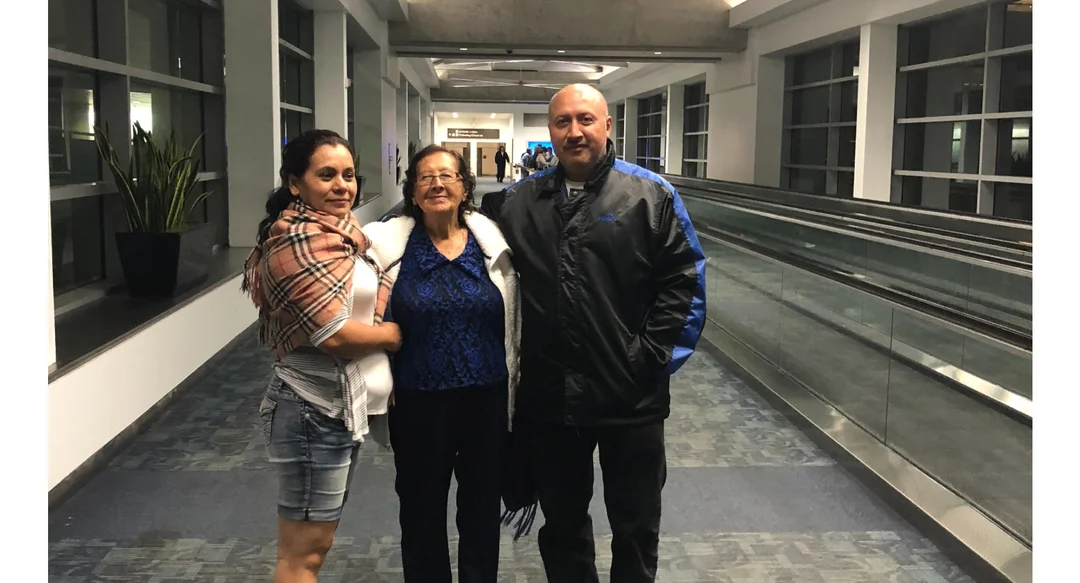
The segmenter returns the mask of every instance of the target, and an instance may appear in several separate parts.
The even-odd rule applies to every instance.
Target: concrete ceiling
[[[485,0],[409,0],[408,22],[389,22],[389,40],[395,54],[408,57],[461,58],[466,51],[469,58],[479,60],[514,59],[555,60],[562,59],[587,62],[636,61],[713,61],[746,49],[747,31],[728,27],[729,13],[727,3],[716,0],[545,0],[504,0],[495,4]]]

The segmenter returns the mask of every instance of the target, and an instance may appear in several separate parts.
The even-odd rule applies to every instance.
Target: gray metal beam
[[[455,70],[443,72],[441,78],[448,81],[459,80],[492,81],[514,83],[518,82],[536,84],[547,84],[596,83],[601,74],[589,73],[556,72],[518,71],[501,70],[497,71],[482,71]]]
[[[388,22],[403,22],[409,20],[409,3],[405,0],[368,0],[379,17]]]
[[[713,0],[593,0],[546,0],[541,3],[530,0],[510,0],[494,5],[486,0],[412,0],[409,4],[409,21],[389,23],[389,40],[396,54],[403,56],[448,57],[463,56],[484,58],[513,51],[513,58],[581,58],[592,62],[601,57],[635,60],[654,57],[685,60],[712,60],[746,50],[747,31],[728,27],[729,12],[724,3]],[[569,19],[558,15],[574,15]]]
[[[557,91],[553,89],[517,86],[497,87],[479,87],[457,88],[445,87],[431,90],[432,100],[436,102],[493,102],[548,103]]]

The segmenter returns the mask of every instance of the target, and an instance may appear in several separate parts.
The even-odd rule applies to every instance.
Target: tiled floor
[[[970,582],[950,561],[821,452],[737,378],[700,352],[673,378],[673,412],[667,427],[670,469],[665,493],[659,580],[675,582],[801,583]],[[210,583],[268,581],[275,554],[275,480],[265,461],[257,417],[258,402],[269,375],[269,359],[250,334],[202,383],[180,397],[151,429],[68,502],[50,515],[50,581],[68,583],[97,581]],[[350,500],[320,582],[401,582],[392,459],[385,452],[367,451],[362,457]],[[534,535],[515,544],[504,538],[500,582],[544,582]],[[610,562],[609,535],[599,482],[593,502],[599,567]]]

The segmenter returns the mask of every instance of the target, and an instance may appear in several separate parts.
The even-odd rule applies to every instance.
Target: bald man
[[[597,582],[592,524],[588,510],[593,491],[593,452],[599,447],[605,502],[613,532],[611,581],[621,583],[655,581],[662,489],[667,479],[663,424],[670,412],[669,378],[694,351],[705,319],[705,260],[691,221],[676,190],[663,177],[616,158],[609,138],[612,122],[604,96],[588,85],[571,85],[560,90],[549,103],[548,128],[559,163],[483,199],[482,211],[498,223],[512,251],[522,298],[520,364],[514,431],[525,431],[544,524],[539,533],[539,545],[549,583]]]

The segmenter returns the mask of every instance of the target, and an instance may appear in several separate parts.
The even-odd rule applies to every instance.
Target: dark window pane
[[[826,190],[826,171],[822,170],[796,169],[789,169],[789,179],[788,188],[795,191],[820,194],[825,194]]]
[[[1024,184],[997,183],[993,185],[994,192],[993,215],[1000,217],[1028,221],[1032,221],[1032,185]]]
[[[1028,54],[1008,56],[1001,59],[1001,84],[1000,111],[1004,112],[1017,111],[1032,111],[1032,54]]]
[[[792,85],[799,85],[823,81],[832,78],[831,64],[832,60],[832,48],[828,47],[817,51],[792,57],[790,62],[793,69]]]
[[[202,81],[201,44],[201,15],[199,9],[185,4],[158,0],[129,0],[128,21],[128,61],[131,66],[194,81]]]
[[[686,85],[684,88],[684,107],[701,104],[705,102],[705,83],[696,83],[698,84]]]
[[[683,162],[682,175],[688,177],[705,178],[705,163],[697,162]]]
[[[916,64],[980,53],[986,51],[986,22],[987,10],[984,3],[975,7],[945,18],[928,23],[912,27],[909,32],[909,55],[908,64]]]
[[[825,128],[816,128],[812,129],[806,129],[790,130],[790,164],[803,165],[823,166],[827,164],[828,140],[829,129]]]
[[[182,147],[187,148],[203,133],[203,119],[202,96],[197,93],[131,83],[130,112],[132,125],[138,122],[144,130],[154,133],[156,140],[164,140],[171,132]],[[194,154],[200,158],[200,169],[205,168],[204,154],[205,142],[200,141],[200,146]]]
[[[853,198],[854,184],[854,172],[844,171],[837,171],[837,180],[836,195],[840,197],[849,198]]]
[[[647,140],[646,156],[650,158],[661,158],[661,137],[654,137]]]
[[[213,191],[205,202],[205,215],[208,221],[214,223],[216,232],[215,239],[215,244],[227,245],[228,241],[228,180],[215,180],[202,183],[203,189]]]
[[[855,82],[847,82],[840,84],[835,90],[840,90],[840,102],[839,121],[844,122],[857,122],[858,84],[856,80]]]
[[[1032,177],[1032,119],[1003,119],[997,121],[998,127],[998,154],[996,170],[996,174],[1001,175],[1028,177]]]
[[[95,182],[100,179],[99,157],[94,139],[93,126],[95,122],[95,77],[91,74],[49,67],[48,121],[50,174],[50,184],[58,185]]]
[[[54,296],[102,279],[104,274],[102,216],[102,196],[92,196],[51,202],[52,260]]]
[[[653,136],[661,136],[663,133],[663,117],[659,114],[654,114],[649,117],[649,131],[648,135]]]
[[[977,63],[967,63],[959,65],[933,68],[905,73],[907,81],[906,111],[903,117],[914,118],[981,113],[982,109],[984,82],[984,67],[981,61]]]
[[[279,0],[279,36],[287,42],[309,54],[313,53],[313,21],[311,13],[302,9],[292,0]]]
[[[840,127],[838,133],[839,138],[838,159],[838,166],[853,168],[855,164],[856,127]]]
[[[829,123],[830,91],[829,85],[811,88],[792,91],[790,96],[792,105],[791,116],[791,125]]]
[[[313,115],[284,109],[281,111],[282,121],[282,135],[283,143],[287,143],[289,139],[297,136],[306,131],[313,129]]]
[[[842,59],[840,77],[846,77],[857,76],[859,67],[860,49],[859,42],[851,42],[842,46]]]
[[[707,157],[707,135],[704,134],[700,135],[685,136],[683,143],[683,158],[690,160],[705,160]]]
[[[49,47],[70,52],[93,57],[97,56],[95,39],[96,5],[96,0],[49,0],[48,11],[48,23]]]
[[[977,174],[979,170],[979,155],[981,144],[981,121],[970,121],[966,122],[947,122],[908,124],[903,125],[904,144],[903,169],[908,170]]]
[[[1005,10],[1003,47],[1007,48],[1032,44],[1033,40],[1032,0],[1017,0],[996,8]]]
[[[975,213],[977,206],[977,182],[970,180],[959,180],[905,176],[902,181],[902,204],[942,210],[951,210],[964,212]]]
[[[699,132],[707,130],[708,116],[708,107],[695,107],[690,109],[686,109],[684,113],[684,132]]]

